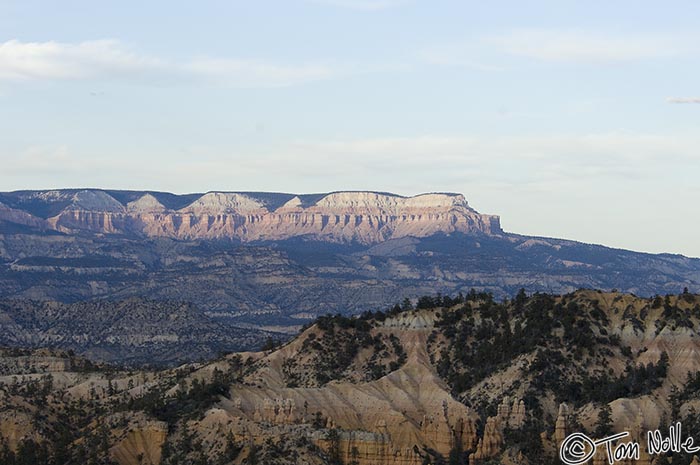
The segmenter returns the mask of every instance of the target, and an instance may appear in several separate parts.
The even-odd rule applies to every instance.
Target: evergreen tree
[[[604,404],[599,412],[595,430],[595,434],[597,438],[602,438],[608,436],[612,433],[612,412],[609,404]]]
[[[329,446],[328,450],[329,462],[332,465],[343,465],[340,446],[340,436],[339,432],[335,427],[327,432],[326,437],[327,442],[328,440]]]
[[[274,339],[270,336],[268,336],[264,344],[261,349],[263,351],[270,351],[275,349],[276,347],[276,343]]]

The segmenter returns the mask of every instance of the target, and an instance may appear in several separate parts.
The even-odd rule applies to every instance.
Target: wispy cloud
[[[700,104],[700,97],[670,97],[666,99],[667,103],[676,104]]]
[[[514,65],[506,60],[510,57],[519,57],[544,62],[557,63],[598,64],[625,63],[676,56],[700,50],[691,46],[698,40],[680,34],[663,36],[645,35],[621,35],[583,30],[517,29],[496,34],[467,38],[451,42],[433,45],[419,51],[417,57],[422,63],[430,65],[461,67],[479,71],[501,71]]]
[[[448,136],[429,135],[416,137],[378,138],[321,141],[299,141],[254,148],[209,147],[197,148],[180,155],[169,153],[154,154],[138,148],[129,151],[119,147],[119,158],[106,149],[105,156],[96,158],[93,151],[83,147],[74,152],[64,147],[32,147],[7,159],[0,177],[0,183],[17,187],[20,180],[26,180],[27,186],[37,182],[76,185],[83,183],[87,176],[91,182],[106,180],[112,185],[145,180],[151,183],[167,178],[167,185],[141,186],[180,191],[220,188],[241,189],[276,189],[318,191],[348,188],[393,190],[404,193],[437,190],[480,190],[500,186],[504,189],[555,193],[590,190],[592,186],[613,186],[630,182],[640,187],[656,181],[659,172],[667,171],[669,166],[700,167],[700,160],[696,148],[700,143],[700,138],[691,134],[656,135],[617,133],[601,133],[586,135],[547,135],[522,137]],[[169,163],[143,163],[143,160],[169,156]],[[687,185],[680,175],[675,182],[676,187]]]
[[[294,85],[332,78],[343,72],[350,72],[350,67],[341,68],[323,64],[288,64],[216,57],[195,57],[177,63],[133,51],[117,40],[99,40],[76,43],[44,42],[25,42],[11,40],[0,44],[0,81],[65,80],[124,80],[140,82],[149,81],[172,81],[198,79],[213,81],[219,84],[243,87],[273,87]]]
[[[309,0],[314,3],[334,6],[346,8],[350,9],[370,11],[381,10],[400,6],[408,3],[408,0]]]
[[[21,42],[17,40],[11,40],[0,44],[0,79],[11,80],[54,79],[84,79],[108,76],[145,73],[162,68],[165,64],[157,59],[130,52],[118,42],[113,40],[100,40],[81,42],[76,44],[53,42]]]
[[[646,35],[642,36],[629,36],[578,30],[522,29],[487,38],[486,41],[513,55],[525,57],[543,61],[560,62],[597,63],[626,62],[654,58],[674,56],[687,51],[689,42],[680,37]]]
[[[657,135],[614,133],[601,133],[586,135],[547,135],[522,137],[446,136],[431,135],[410,137],[354,139],[322,141],[299,141],[256,149],[244,155],[232,156],[230,151],[208,150],[209,158],[190,157],[169,165],[169,179],[180,179],[187,185],[189,175],[209,180],[220,173],[222,178],[235,171],[243,182],[264,179],[268,182],[284,184],[291,180],[314,190],[348,188],[397,190],[403,192],[439,190],[443,189],[460,190],[467,184],[477,192],[481,186],[498,185],[543,192],[548,190],[554,192],[604,183],[612,186],[617,182],[652,180],[672,161],[674,165],[697,166],[700,162],[696,149],[700,139],[692,135]]]
[[[340,70],[327,65],[311,64],[305,64],[290,66],[256,61],[213,58],[197,58],[182,66],[184,71],[193,75],[213,80],[219,83],[248,87],[262,86],[267,87],[285,86],[305,83],[306,82],[323,80],[332,78],[340,74]]]
[[[571,167],[582,165],[605,167],[631,167],[640,162],[665,162],[670,157],[700,161],[700,156],[696,155],[695,147],[700,137],[635,134],[611,132],[585,135],[572,134],[490,138],[486,137],[465,137],[429,136],[394,138],[379,138],[336,141],[297,143],[290,149],[298,153],[323,154],[330,156],[346,157],[351,160],[380,160],[385,157],[389,163],[400,157],[403,165],[465,166],[476,162],[484,166],[490,163],[506,163],[523,162],[535,167],[539,164],[551,166],[555,164]],[[577,176],[575,170],[570,173]]]
[[[429,65],[447,66],[451,66],[470,69],[480,71],[503,71],[503,67],[489,63],[488,61],[493,59],[493,57],[483,58],[484,53],[480,51],[472,44],[460,44],[424,49],[418,52],[418,59],[422,62]]]

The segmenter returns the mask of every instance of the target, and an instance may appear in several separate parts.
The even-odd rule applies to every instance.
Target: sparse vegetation
[[[545,465],[556,463],[547,442],[542,443],[541,433],[552,435],[559,403],[566,402],[572,410],[569,427],[583,429],[574,412],[588,411],[588,433],[601,436],[611,433],[613,421],[610,403],[617,399],[653,398],[676,379],[667,377],[674,360],[652,343],[656,328],[689,338],[688,330],[699,326],[694,295],[666,296],[647,300],[587,291],[559,297],[521,291],[512,299],[498,301],[489,294],[473,291],[452,298],[438,295],[403,302],[381,312],[366,313],[356,318],[336,315],[320,317],[299,339],[279,349],[274,341],[265,353],[223,357],[212,365],[189,364],[168,371],[127,371],[103,365],[93,367],[68,352],[47,352],[39,356],[32,350],[6,350],[0,358],[0,408],[11,410],[32,426],[22,441],[13,443],[0,436],[0,463],[64,465],[74,463],[109,464],[112,447],[133,431],[159,420],[165,423],[162,465],[202,465],[318,463],[362,463],[361,448],[348,452],[344,440],[350,435],[375,434],[361,430],[350,433],[337,427],[338,418],[313,396],[332,396],[354,384],[380,379],[410,362],[408,369],[387,381],[358,387],[358,392],[377,392],[378,397],[391,395],[390,386],[412,376],[417,364],[429,359],[456,399],[469,406],[476,417],[476,435],[483,435],[487,418],[498,415],[505,395],[522,400],[527,412],[524,423],[503,425],[504,454]],[[683,420],[684,428],[700,428],[700,416],[693,407],[700,398],[700,372],[690,372],[683,386],[671,386],[671,418]],[[473,451],[454,441],[450,450],[435,451],[421,446],[415,449],[428,463],[464,464]],[[270,431],[269,436],[251,443],[233,421],[255,421],[255,431]],[[254,399],[275,396],[280,376],[297,394],[285,392],[268,405]],[[51,372],[47,360],[73,371],[68,377]],[[293,415],[276,424],[287,408],[294,409]],[[687,457],[678,454],[673,463],[689,464]],[[645,334],[644,346],[629,335]],[[316,389],[332,381],[343,384],[327,389]],[[429,327],[404,327],[415,320]],[[240,409],[246,420],[234,420]],[[392,415],[416,414],[397,410]],[[145,463],[147,455],[142,451],[139,456]]]

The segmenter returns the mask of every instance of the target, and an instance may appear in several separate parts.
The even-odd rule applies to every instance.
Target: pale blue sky
[[[700,200],[700,151],[700,32],[700,3],[695,1],[513,1],[333,0],[142,2],[0,0],[0,191],[28,188],[89,187],[166,190],[179,193],[214,190],[251,190],[305,193],[349,189],[384,190],[406,195],[429,191],[461,191],[480,212],[500,214],[506,231],[568,238],[639,250],[700,256],[695,208]]]

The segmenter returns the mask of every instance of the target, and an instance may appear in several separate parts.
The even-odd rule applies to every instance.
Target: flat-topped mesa
[[[4,195],[29,214],[36,214],[33,210],[52,213],[43,217],[37,213],[36,221],[45,223],[46,227],[64,232],[86,231],[184,239],[217,239],[226,238],[247,241],[282,240],[302,236],[312,239],[338,243],[355,242],[369,244],[407,236],[424,237],[439,233],[502,234],[498,216],[480,214],[471,208],[462,194],[432,193],[408,197],[378,192],[338,192],[318,195],[212,192],[194,198],[169,194],[90,190],[80,190],[60,195],[61,191],[10,193]],[[178,203],[178,199],[188,200],[187,204]]]
[[[355,212],[359,214],[376,213],[392,214],[396,215],[411,209],[442,209],[454,207],[460,207],[469,208],[466,200],[462,194],[422,194],[411,197],[403,197],[387,194],[368,192],[339,192],[326,195],[313,206],[319,209],[325,209],[336,211]]]
[[[424,237],[441,232],[446,233],[455,232],[497,234],[501,233],[498,217],[480,214],[470,208],[464,197],[458,194],[425,194],[409,197],[371,192],[336,192],[324,196],[313,204],[304,207],[301,197],[295,197],[270,214],[255,229],[249,226],[246,232],[248,240],[279,239],[296,236],[308,236],[333,242],[347,242],[374,243],[405,236]]]

